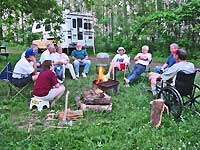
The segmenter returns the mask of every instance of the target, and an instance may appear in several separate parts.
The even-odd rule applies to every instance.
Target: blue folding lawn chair
[[[5,81],[7,83],[8,83],[9,88],[9,92],[8,92],[7,96],[12,96],[11,98],[12,99],[19,95],[26,99],[26,98],[22,93],[22,92],[29,84],[24,85],[26,86],[20,87],[16,87],[16,86],[12,84],[12,76],[13,72],[12,67],[10,61],[3,69],[0,73],[0,80]],[[13,93],[12,90],[16,90],[14,91],[16,92],[14,96],[13,97],[12,94]]]

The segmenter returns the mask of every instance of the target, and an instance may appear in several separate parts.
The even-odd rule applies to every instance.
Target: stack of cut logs
[[[81,108],[83,111],[87,110],[104,111],[109,111],[109,113],[112,109],[112,103],[111,96],[107,95],[105,92],[98,88],[94,88],[87,91],[85,91],[82,93],[82,97],[83,103],[81,103]]]

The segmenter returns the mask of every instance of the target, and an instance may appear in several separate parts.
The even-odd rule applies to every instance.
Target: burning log
[[[108,95],[101,90],[99,89],[90,89],[90,90],[83,92],[83,94],[82,95],[84,104],[91,105],[107,105],[111,104],[112,100],[111,102],[111,96]]]

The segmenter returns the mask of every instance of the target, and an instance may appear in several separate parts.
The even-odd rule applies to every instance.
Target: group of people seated
[[[190,74],[195,72],[195,68],[194,64],[186,61],[187,52],[183,49],[179,48],[178,44],[174,43],[173,43],[171,44],[170,45],[170,54],[168,57],[166,62],[161,66],[157,66],[154,68],[154,72],[150,72],[149,75],[149,80],[151,87],[152,94],[155,95],[157,94],[156,88],[156,84],[157,80],[160,80],[167,81],[170,79],[175,79],[177,73],[180,71],[184,72],[186,74]],[[135,64],[132,69],[128,76],[124,78],[125,84],[128,87],[144,72],[152,60],[152,56],[149,52],[149,48],[147,45],[143,45],[145,46],[142,46],[142,50],[134,57]],[[110,73],[114,74],[114,68],[116,68],[120,70],[122,70],[121,68],[122,64],[128,65],[130,63],[130,59],[128,59],[128,56],[124,53],[126,52],[124,48],[123,47],[119,47],[117,51],[118,54],[115,55],[110,64],[110,67],[108,72],[106,75],[106,77],[110,78]]]
[[[65,79],[65,69],[69,69],[69,71],[73,80],[78,80],[79,76],[79,67],[84,66],[82,74],[83,77],[86,78],[90,68],[91,63],[88,59],[88,55],[86,50],[82,49],[82,44],[80,43],[76,44],[76,49],[72,51],[73,66],[70,62],[69,57],[65,54],[60,46],[56,47],[52,43],[47,45],[47,49],[42,53],[38,62],[37,63],[36,58],[38,47],[36,44],[32,44],[26,51],[22,53],[21,58],[16,64],[13,71],[12,78],[12,82],[15,86],[20,87],[24,86],[30,82],[34,81],[33,95],[38,98],[42,100],[46,100],[51,101],[53,105],[56,100],[60,98],[63,94],[65,90],[63,83]]]
[[[38,46],[34,44],[23,53],[20,60],[16,64],[13,73],[12,77],[13,77],[12,81],[16,86],[21,87],[25,85],[30,81],[34,81],[33,95],[37,97],[42,100],[46,100],[51,101],[59,99],[63,95],[65,88],[63,84],[62,84],[65,78],[65,69],[69,69],[69,71],[73,80],[78,80],[80,76],[79,72],[80,66],[84,66],[83,72],[80,74],[85,78],[86,78],[91,66],[91,62],[88,58],[88,54],[86,50],[82,48],[82,44],[77,42],[76,49],[72,51],[71,56],[73,61],[73,65],[71,64],[68,56],[63,52],[62,47],[59,46],[55,48],[54,44],[48,44],[47,49],[42,53],[39,62],[36,61],[36,57]],[[167,80],[174,77],[178,71],[182,71],[186,73],[193,73],[195,70],[194,64],[190,63],[186,61],[186,51],[179,48],[177,44],[174,43],[170,45],[170,49],[171,53],[166,62],[163,66],[156,66],[153,72],[149,72],[149,79],[151,86],[153,95],[157,94],[155,85],[158,78],[161,78],[166,81]],[[134,58],[135,63],[131,71],[127,77],[124,77],[125,84],[128,86],[134,82],[146,69],[152,60],[152,56],[147,45],[143,45],[140,51]],[[111,74],[115,74],[114,70],[117,68],[119,70],[124,70],[124,67],[130,65],[130,57],[126,54],[126,50],[122,47],[117,48],[117,53],[112,60],[107,75],[106,73],[105,77],[110,78]],[[42,68],[40,72],[38,72],[38,68]]]
[[[190,74],[195,72],[196,70],[194,64],[190,62],[187,62],[186,57],[187,59],[187,54],[186,50],[182,49],[179,48],[178,44],[174,43],[170,45],[170,51],[171,53],[168,58],[166,62],[166,63],[163,64],[163,66],[156,66],[154,70],[154,72],[150,72],[149,75],[149,80],[151,87],[152,94],[155,96],[157,93],[156,84],[158,80],[162,80],[164,82],[171,80],[172,80],[171,84],[174,85],[175,83],[175,78],[178,72],[181,71],[186,74]]]

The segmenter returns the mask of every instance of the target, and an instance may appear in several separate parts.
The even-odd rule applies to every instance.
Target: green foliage
[[[29,43],[32,41],[26,41],[31,39],[32,38],[28,38],[30,34],[26,29],[31,27],[33,23],[33,21],[43,20],[44,18],[55,25],[55,32],[59,31],[58,24],[62,22],[61,9],[55,0],[48,0],[40,1],[36,0],[28,1],[20,1],[22,0],[16,1],[11,0],[7,1],[8,0],[2,0],[0,3],[1,4],[0,11],[1,20],[0,25],[0,39],[2,39],[8,41],[24,43]],[[3,27],[7,29],[3,32],[2,27],[3,29]]]
[[[199,14],[200,6],[199,0],[194,0],[192,1],[184,4],[180,7],[176,9],[173,11],[169,10],[159,12],[159,11],[146,16],[141,16],[137,17],[135,23],[132,25],[131,30],[132,34],[133,33],[132,39],[137,40],[140,44],[142,39],[143,41],[148,38],[149,42],[153,42],[154,43],[150,44],[155,50],[159,48],[156,47],[166,47],[170,43],[175,42],[179,43],[181,47],[184,47],[191,50],[198,49],[197,45],[199,45],[198,38],[199,32],[198,27],[199,29],[199,18],[197,14]],[[154,39],[151,39],[153,35]],[[189,28],[187,27],[190,26]]]

